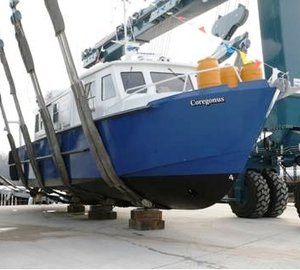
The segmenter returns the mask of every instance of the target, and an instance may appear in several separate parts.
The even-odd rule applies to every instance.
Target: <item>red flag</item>
[[[206,34],[207,33],[204,26],[203,26],[199,28],[200,31]]]
[[[260,60],[256,59],[255,62],[257,68],[260,68],[260,66],[262,63]]]

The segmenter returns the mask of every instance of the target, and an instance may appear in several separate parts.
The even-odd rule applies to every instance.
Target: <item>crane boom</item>
[[[228,0],[156,0],[147,7],[135,13],[129,18],[127,31],[130,39],[133,40],[133,39],[141,45],[148,42],[157,37],[175,28],[184,22],[188,21],[205,12],[221,4]],[[123,55],[124,51],[123,48],[124,44],[121,42],[124,38],[124,25],[119,25],[116,29],[116,31],[110,34],[97,43],[93,48],[86,49],[82,54],[83,67],[89,68],[96,64],[99,61],[106,62],[120,59]],[[183,18],[181,20],[177,18]]]

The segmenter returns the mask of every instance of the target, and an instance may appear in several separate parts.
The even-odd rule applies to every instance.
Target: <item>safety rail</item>
[[[300,146],[298,145],[296,146],[291,146],[283,147],[279,149],[270,150],[265,148],[266,147],[256,147],[255,152],[256,154],[269,153],[270,153],[270,151],[276,152],[282,155],[286,154],[299,153],[300,151]]]
[[[6,190],[0,190],[0,206],[4,206],[19,205],[27,205],[28,203],[29,197],[22,197],[14,195],[12,191],[10,190],[4,191]]]

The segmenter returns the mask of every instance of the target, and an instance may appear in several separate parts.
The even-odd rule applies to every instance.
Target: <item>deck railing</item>
[[[12,192],[8,191],[2,191],[1,189],[0,194],[0,206],[4,206],[21,205],[27,205],[28,203],[28,198],[19,197],[14,195]]]

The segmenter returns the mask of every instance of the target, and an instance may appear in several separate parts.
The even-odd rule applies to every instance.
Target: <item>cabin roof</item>
[[[196,66],[192,64],[181,63],[177,62],[159,61],[145,61],[135,60],[137,61],[131,60],[120,60],[116,61],[103,63],[100,63],[96,65],[81,75],[80,78],[81,79],[85,78],[101,70],[114,66],[127,66],[131,65],[146,66],[173,66],[189,68],[195,68]]]
[[[187,68],[195,68],[195,65],[191,64],[181,63],[177,62],[151,61],[145,61],[135,60],[137,61],[129,60],[120,60],[116,61],[103,63],[99,63],[99,64],[94,66],[90,69],[83,73],[80,77],[81,80],[89,76],[107,68],[114,66],[118,67],[119,66],[128,66],[132,65],[143,66],[168,66],[166,67],[173,66]],[[46,100],[46,105],[50,104],[54,101],[65,95],[69,92],[70,88],[69,88],[58,91],[57,90],[51,97]]]

